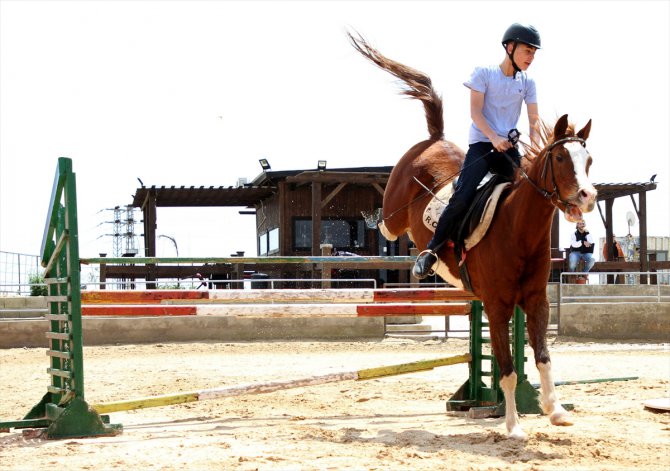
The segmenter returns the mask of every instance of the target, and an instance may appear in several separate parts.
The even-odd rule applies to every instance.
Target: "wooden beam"
[[[388,181],[389,175],[382,175],[375,173],[342,172],[320,171],[306,171],[294,176],[290,176],[285,179],[289,183],[311,183],[318,182],[326,184],[339,183],[343,182],[350,183],[371,185],[374,183],[385,185]]]
[[[344,182],[338,185],[321,203],[321,208],[324,208],[347,184],[348,183]]]

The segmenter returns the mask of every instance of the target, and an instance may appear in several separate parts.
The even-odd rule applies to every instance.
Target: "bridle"
[[[586,147],[586,141],[580,137],[574,136],[570,136],[558,140],[552,143],[544,150],[545,158],[543,169],[541,175],[541,181],[546,182],[547,169],[551,172],[551,182],[554,188],[551,192],[545,188],[541,188],[534,182],[528,176],[523,169],[519,166],[519,170],[522,177],[531,184],[531,186],[560,210],[564,212],[568,211],[570,207],[574,205],[563,199],[560,193],[555,177],[552,149],[567,142],[578,142],[584,147]]]
[[[544,198],[549,200],[555,207],[564,212],[574,205],[562,199],[555,178],[551,150],[556,146],[567,142],[574,141],[579,142],[583,147],[587,147],[584,139],[576,136],[561,138],[549,145],[543,152],[548,155],[545,160],[541,177],[543,181],[546,181],[546,174],[548,165],[551,172],[551,178],[553,186],[553,191],[549,192],[546,188],[541,188],[534,182],[528,176],[520,165],[515,162],[515,160],[504,151],[502,153],[514,167],[518,169],[522,177],[530,183],[532,187],[540,193]],[[439,182],[430,189],[414,176],[414,180],[426,190],[404,205],[397,209],[389,215],[382,218],[384,220],[389,220],[398,212],[416,202],[427,193],[437,197],[434,191],[442,182]],[[517,129],[513,129],[508,132],[508,139],[515,148],[517,145],[521,134]],[[495,148],[478,157],[476,160],[480,160],[489,154],[495,152]],[[442,180],[446,181],[461,173],[462,167],[459,171]]]

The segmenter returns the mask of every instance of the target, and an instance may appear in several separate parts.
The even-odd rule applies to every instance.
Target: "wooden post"
[[[321,217],[322,211],[321,202],[322,184],[319,182],[312,182],[312,243],[311,256],[318,256],[320,251],[321,235]]]
[[[156,193],[155,190],[149,190],[142,207],[144,223],[145,257],[156,257],[156,241],[157,213],[156,209],[157,205]],[[156,275],[155,264],[147,265],[145,279],[147,282],[156,281]],[[146,283],[146,289],[156,289],[155,283]]]
[[[331,279],[331,269],[330,265],[323,263],[321,266],[321,278],[329,280]],[[331,256],[332,254],[333,244],[320,244],[321,254],[323,256]],[[322,288],[331,288],[331,281],[324,281],[322,284]]]
[[[606,202],[606,241],[608,249],[607,261],[611,260],[610,256],[613,246],[612,239],[613,227],[613,207],[614,199],[607,199]],[[614,277],[611,275],[607,275],[607,283],[610,284],[614,283]]]
[[[100,282],[99,289],[103,290],[106,289],[106,265],[105,263],[101,263],[99,269],[99,280]],[[107,253],[101,253],[99,254],[101,258],[106,257]]]
[[[639,222],[640,254],[640,268],[641,272],[645,272],[649,271],[649,265],[647,247],[647,229],[646,206],[646,191],[641,191],[638,195],[639,209],[638,218]],[[647,284],[648,275],[642,275],[640,278],[640,284]]]

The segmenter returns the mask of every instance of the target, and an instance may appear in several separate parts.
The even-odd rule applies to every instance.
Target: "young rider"
[[[463,84],[470,89],[470,104],[472,123],[469,135],[469,146],[454,193],[440,218],[433,237],[424,251],[418,256],[413,269],[413,275],[422,280],[432,272],[432,267],[437,261],[436,251],[449,239],[453,240],[458,226],[474,197],[478,184],[489,171],[513,178],[514,168],[505,156],[503,151],[519,165],[520,155],[507,137],[510,130],[516,128],[524,101],[527,106],[531,140],[536,140],[535,124],[538,118],[538,107],[534,80],[525,73],[533,61],[535,53],[541,46],[540,34],[533,26],[515,23],[505,31],[502,42],[506,54],[503,62],[498,65],[476,67],[469,80]]]

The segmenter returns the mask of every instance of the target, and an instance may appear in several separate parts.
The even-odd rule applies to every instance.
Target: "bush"
[[[48,291],[46,285],[44,285],[44,279],[43,275],[33,273],[29,276],[30,290],[30,296],[48,296]]]

